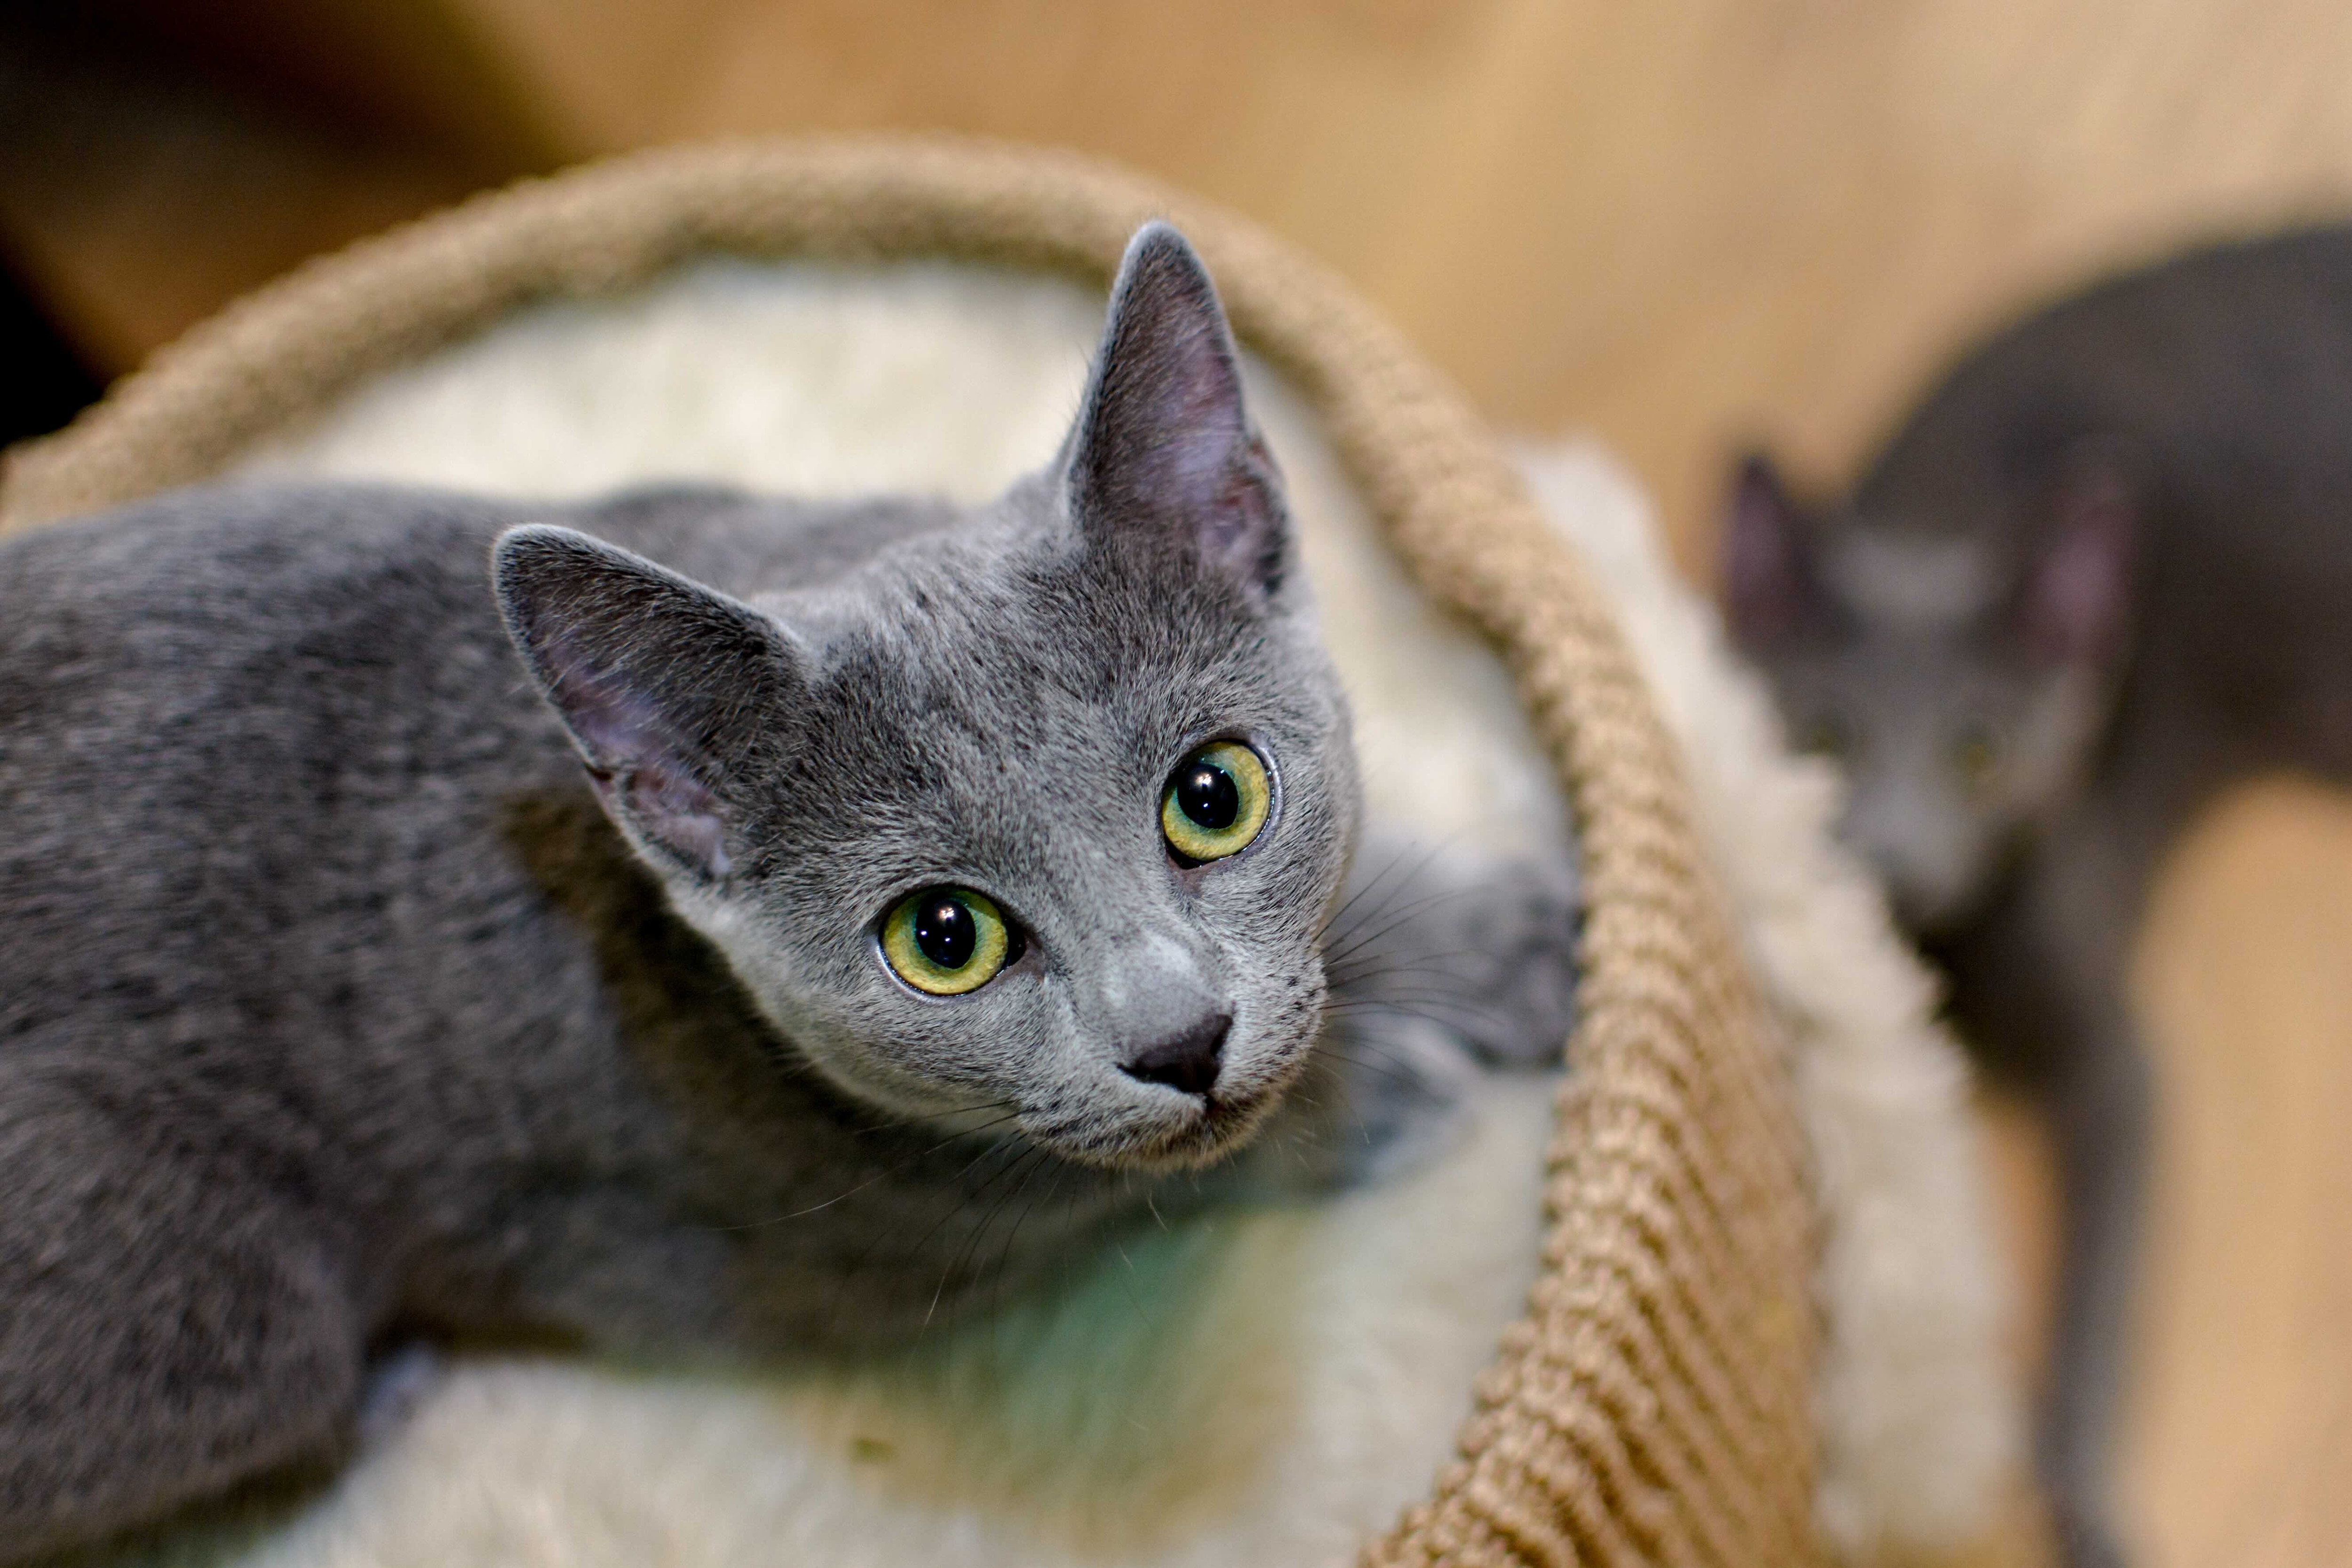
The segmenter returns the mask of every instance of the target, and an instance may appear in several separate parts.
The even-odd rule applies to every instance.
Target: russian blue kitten
[[[1130,247],[1076,423],[1053,464],[979,509],[902,499],[818,506],[679,488],[565,508],[361,487],[199,489],[0,542],[0,1560],[105,1535],[278,1467],[333,1458],[351,1433],[371,1345],[393,1330],[530,1331],[663,1355],[781,1356],[885,1341],[1016,1289],[1142,1209],[1223,1192],[1328,1188],[1393,1162],[1446,1106],[1448,1060],[1556,1056],[1572,1005],[1573,890],[1565,868],[1436,865],[1381,877],[1341,912],[1360,808],[1345,703],[1316,634],[1276,471],[1244,413],[1234,353],[1209,280],[1181,237],[1154,226]]]
[[[2231,780],[2282,769],[2352,778],[2352,231],[2334,229],[2206,250],[2103,284],[2009,329],[1965,357],[1903,424],[1846,500],[1801,510],[1760,458],[1742,471],[1725,542],[1724,589],[1737,638],[1767,669],[1799,738],[1841,757],[1851,784],[1843,831],[1884,874],[1900,919],[1948,973],[1954,1020],[1985,1060],[2047,1098],[2060,1152],[2065,1235],[2053,1386],[2041,1431],[2041,1468],[2070,1563],[2116,1561],[2105,1483],[2148,1153],[2149,1076],[2124,995],[2125,972],[2151,868],[2185,821]]]

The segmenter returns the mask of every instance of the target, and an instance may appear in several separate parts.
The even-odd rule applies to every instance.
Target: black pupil
[[[923,955],[944,971],[961,970],[971,960],[979,941],[976,923],[968,905],[950,895],[938,895],[924,899],[916,908],[913,923],[914,940]]]
[[[1231,773],[1204,759],[1196,759],[1181,773],[1174,786],[1178,806],[1191,821],[1206,829],[1220,830],[1232,826],[1241,814],[1241,793]]]

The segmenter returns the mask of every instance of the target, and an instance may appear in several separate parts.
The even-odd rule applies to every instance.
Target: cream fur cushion
[[[1408,1178],[1316,1208],[1227,1214],[1136,1237],[1055,1295],[858,1369],[755,1381],[529,1358],[467,1358],[434,1377],[324,1496],[250,1530],[175,1542],[169,1556],[276,1565],[527,1564],[1339,1564],[1425,1489],[1469,1406],[1470,1386],[1535,1274],[1549,1080],[1490,1079],[1447,1152]],[[1996,1296],[1953,1056],[1925,1021],[1928,994],[1863,879],[1826,842],[1830,780],[1785,756],[1758,690],[1730,667],[1708,613],[1671,580],[1640,495],[1598,451],[1572,446],[1523,455],[1530,483],[1611,588],[1691,763],[1701,812],[1759,976],[1790,1019],[1824,1211],[1822,1520],[1848,1555],[1953,1543],[1979,1531],[2013,1448],[2014,1412],[1993,1355]],[[934,262],[866,268],[711,261],[615,303],[547,305],[364,388],[309,429],[250,460],[247,472],[384,478],[544,497],[585,495],[648,478],[709,477],[802,494],[910,489],[978,499],[1048,458],[1073,413],[1100,321],[1100,296],[1060,281]],[[1295,396],[1255,365],[1249,395],[1288,478],[1326,635],[1353,697],[1371,812],[1434,841],[1539,851],[1565,842],[1564,807],[1503,673],[1481,644],[1409,585]]]

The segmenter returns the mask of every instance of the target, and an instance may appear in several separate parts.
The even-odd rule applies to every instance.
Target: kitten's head
[[[1977,910],[2010,855],[2069,800],[2101,739],[2126,651],[2135,521],[2129,489],[2115,467],[2081,456],[2026,485],[1937,485],[1932,504],[1882,501],[1808,512],[1794,502],[1765,458],[1749,458],[1737,480],[1721,556],[1722,591],[1734,639],[1767,672],[1797,743],[1841,762],[1850,787],[1840,833],[1876,867],[1906,928],[1924,936],[1948,930]]]
[[[583,754],[607,813],[796,1047],[836,1085],[870,1104],[946,1127],[1018,1131],[1064,1155],[1099,1164],[1163,1169],[1202,1163],[1238,1145],[1298,1074],[1317,1034],[1325,990],[1317,940],[1353,843],[1357,789],[1345,705],[1313,626],[1276,470],[1244,411],[1236,355],[1209,279],[1175,230],[1153,225],[1130,244],[1081,412],[1053,466],[948,528],[903,541],[831,586],[733,599],[583,534],[542,526],[510,531],[496,548],[497,585],[511,635]]]

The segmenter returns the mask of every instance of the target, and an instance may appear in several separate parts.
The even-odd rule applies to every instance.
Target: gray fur
[[[1365,1177],[1441,1124],[1464,1043],[1487,1057],[1556,1052],[1572,1002],[1573,881],[1527,872],[1499,903],[1397,873],[1338,919],[1359,810],[1345,704],[1315,632],[1275,470],[1243,414],[1233,352],[1209,281],[1174,231],[1152,226],[1129,249],[1088,396],[1055,464],[983,508],[898,500],[820,507],[677,488],[567,508],[351,487],[199,489],[0,542],[0,1560],[106,1535],[278,1467],[333,1461],[361,1421],[367,1350],[394,1332],[529,1332],[661,1355],[795,1357],[888,1340],[1023,1286],[1151,1201],[1318,1190]],[[983,889],[1027,932],[1021,959],[967,996],[922,996],[885,972],[875,931],[904,893],[943,883]],[[1202,866],[1171,858],[1157,826],[1162,781],[1192,747],[1243,736],[1275,771],[1275,816],[1247,850]],[[1133,1070],[1157,1047],[1208,1026],[1218,1031],[1209,1090],[1189,1093]],[[1477,948],[1537,970],[1515,992]],[[1428,1035],[1466,996],[1479,1022]]]
[[[2106,1481],[2148,1157],[2149,1073],[2124,999],[2125,972],[2152,867],[2186,820],[2231,780],[2284,768],[2352,782],[2352,230],[2331,229],[2205,251],[2099,286],[2014,326],[1964,359],[1906,421],[1847,500],[1809,513],[1793,505],[1761,458],[1744,471],[1727,538],[1724,586],[1737,636],[1770,673],[1794,731],[1842,753],[1852,783],[1844,832],[1884,872],[1900,915],[1949,973],[1954,1018],[1987,1061],[2047,1097],[2060,1149],[2065,1232],[2053,1385],[2041,1431],[2041,1467],[2070,1563],[2118,1560]]]

